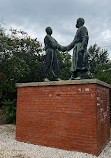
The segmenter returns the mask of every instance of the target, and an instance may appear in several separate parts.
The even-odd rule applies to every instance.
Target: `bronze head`
[[[78,28],[84,25],[85,21],[83,18],[78,18],[77,20],[76,27]]]
[[[47,27],[45,30],[48,35],[51,35],[52,33],[52,28],[51,27]]]

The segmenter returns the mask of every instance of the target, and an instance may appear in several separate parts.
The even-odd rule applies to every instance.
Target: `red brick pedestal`
[[[50,82],[22,83],[17,84],[18,89],[17,98],[17,106],[16,139],[19,141],[40,145],[59,148],[61,149],[72,150],[89,153],[98,156],[99,154],[110,140],[110,117],[109,94],[109,85],[101,81],[94,79],[89,80],[65,81]]]

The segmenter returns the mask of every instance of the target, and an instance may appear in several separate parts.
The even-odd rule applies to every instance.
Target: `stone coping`
[[[60,85],[72,85],[77,84],[75,85],[80,84],[97,84],[101,85],[105,87],[111,88],[111,86],[108,84],[104,82],[97,79],[85,79],[83,80],[70,80],[56,81],[42,82],[37,82],[23,83],[16,83],[16,86],[19,87],[28,87],[41,86],[45,86]]]

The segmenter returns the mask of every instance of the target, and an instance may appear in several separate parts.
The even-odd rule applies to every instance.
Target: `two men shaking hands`
[[[49,81],[48,76],[48,72],[49,74],[50,67],[52,67],[52,71],[55,79],[56,81],[60,81],[61,80],[58,76],[58,69],[57,58],[56,51],[57,49],[63,52],[68,51],[70,51],[73,47],[73,52],[71,68],[71,76],[70,80],[84,79],[84,75],[88,70],[88,58],[87,47],[89,38],[88,34],[88,30],[87,29],[84,25],[85,21],[83,18],[78,18],[77,21],[76,25],[77,31],[73,41],[67,46],[62,46],[50,35],[52,35],[52,31],[51,27],[47,27],[46,30],[47,35],[45,36],[44,41],[46,53],[45,60],[44,80],[45,82],[48,81]],[[78,75],[79,73],[79,77]]]

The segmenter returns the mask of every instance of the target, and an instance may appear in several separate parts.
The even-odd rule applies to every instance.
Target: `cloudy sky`
[[[89,43],[88,47],[91,45],[95,44],[95,43],[103,49],[108,49],[110,60],[111,58],[111,0],[0,0],[0,16],[1,20],[3,18],[7,29],[10,29],[10,27],[20,29],[27,32],[30,36],[34,38],[37,37],[40,42],[43,43],[45,35],[45,29],[47,26],[51,26],[53,30],[53,37],[62,45],[67,45],[72,41],[74,37],[76,32],[76,28],[75,26],[77,18],[82,17],[85,19],[85,25],[88,29],[89,33]]]

